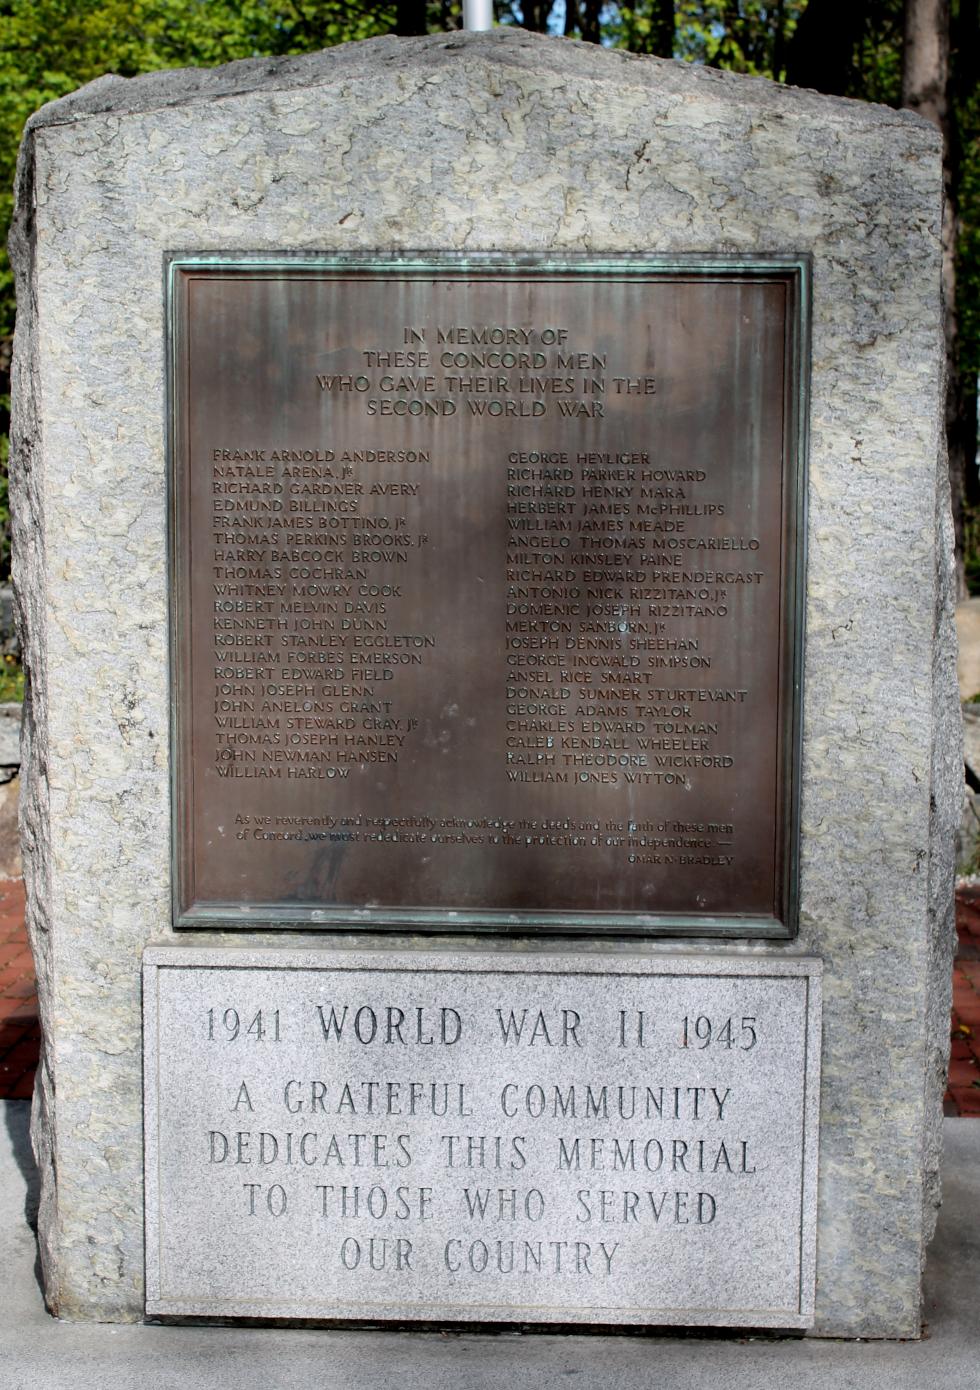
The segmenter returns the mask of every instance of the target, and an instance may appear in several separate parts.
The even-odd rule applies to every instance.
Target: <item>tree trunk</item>
[[[427,0],[396,0],[395,11],[396,15],[394,32],[400,36],[414,36],[423,35],[428,32],[427,15]]]
[[[554,0],[522,0],[521,11],[522,21],[522,27],[533,32],[547,33],[548,25]]]
[[[774,28],[772,50],[772,76],[778,82],[784,81],[785,51],[785,0],[777,0],[774,21]]]
[[[853,89],[855,74],[854,58],[857,42],[865,25],[867,0],[810,0],[799,19],[785,53],[786,79],[788,84],[835,95],[849,95]]]
[[[651,53],[663,58],[673,58],[676,28],[674,0],[653,0],[651,19]]]
[[[583,0],[581,7],[581,36],[583,41],[599,44],[601,40],[600,23],[600,13],[602,6],[602,0]]]

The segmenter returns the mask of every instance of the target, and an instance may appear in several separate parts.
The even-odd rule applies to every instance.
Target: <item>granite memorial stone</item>
[[[915,116],[675,64],[504,32],[351,45],[308,57],[97,82],[37,113],[24,136],[12,246],[19,296],[14,392],[15,569],[29,671],[22,818],[44,1044],[32,1122],[43,1187],[39,1232],[48,1306],[65,1317],[119,1320],[204,1314],[806,1327],[818,1335],[917,1337],[922,1260],[935,1220],[950,978],[952,852],[961,785],[943,432],[939,137]],[[355,571],[355,577],[213,573],[294,566]],[[559,657],[521,668],[549,678],[509,681],[507,653]],[[534,561],[510,566],[510,536],[539,537]],[[299,593],[301,583],[366,586],[368,593]],[[526,1009],[533,1047],[506,1043]],[[581,696],[592,655],[605,694]],[[657,1170],[620,1171],[633,1145]],[[292,1236],[299,1211],[313,1234],[305,1254]],[[482,342],[494,328],[526,342]]]

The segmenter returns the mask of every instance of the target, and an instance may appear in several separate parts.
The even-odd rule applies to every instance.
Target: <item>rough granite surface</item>
[[[35,115],[22,147],[13,248],[19,292],[14,399],[15,571],[29,670],[23,823],[44,1040],[33,1132],[43,1179],[41,1248],[50,1308],[67,1317],[125,1321],[142,1316],[143,1264],[139,959],[144,944],[171,941],[170,896],[163,253],[175,250],[453,249],[812,253],[814,274],[803,768],[801,930],[795,943],[725,949],[820,956],[825,966],[816,1332],[824,1335],[918,1337],[921,1267],[937,1206],[942,1082],[948,1039],[953,833],[961,795],[942,414],[939,135],[919,117],[685,66],[515,32],[359,43],[298,59],[236,63],[220,70],[102,79]]]

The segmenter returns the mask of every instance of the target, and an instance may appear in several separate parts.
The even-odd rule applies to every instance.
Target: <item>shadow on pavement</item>
[[[25,1222],[36,1237],[40,1191],[40,1181],[30,1140],[31,1101],[13,1099],[0,1106],[10,1140],[11,1151],[25,1183],[25,1192],[23,1213]],[[43,1292],[43,1283],[39,1250],[35,1255],[34,1274],[38,1287]]]

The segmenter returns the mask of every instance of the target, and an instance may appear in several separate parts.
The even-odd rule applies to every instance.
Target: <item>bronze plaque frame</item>
[[[492,253],[323,254],[209,253],[168,255],[165,266],[168,375],[171,613],[173,921],[176,928],[392,931],[493,932],[542,935],[733,937],[788,938],[796,935],[798,916],[800,768],[806,518],[806,437],[809,348],[810,262],[804,255],[746,257],[614,255],[507,255]],[[192,593],[195,581],[191,544],[192,534],[189,423],[195,403],[189,364],[188,286],[195,281],[212,284],[246,281],[312,285],[339,284],[399,305],[399,287],[428,288],[430,293],[468,283],[500,286],[504,299],[513,286],[528,285],[528,304],[535,286],[566,286],[572,308],[578,291],[591,286],[583,301],[622,306],[630,295],[641,301],[645,287],[670,287],[677,301],[723,287],[742,287],[773,293],[783,305],[779,342],[778,389],[769,394],[760,428],[780,433],[780,491],[777,534],[772,536],[766,563],[777,567],[776,597],[768,602],[769,653],[756,653],[769,661],[771,693],[761,710],[770,767],[771,807],[763,814],[772,842],[761,869],[753,870],[762,887],[753,889],[755,900],[748,906],[715,900],[705,907],[695,885],[710,883],[710,875],[684,862],[687,874],[638,869],[633,876],[660,874],[675,900],[660,908],[652,898],[630,906],[584,906],[581,890],[578,899],[547,908],[538,900],[531,907],[483,903],[374,901],[364,889],[347,903],[309,892],[308,884],[324,882],[310,874],[305,889],[258,902],[254,894],[201,895],[198,890],[202,834],[194,825],[197,779],[207,775],[192,753],[194,718]],[[627,814],[609,826],[628,827],[629,851],[635,826],[653,827],[658,814],[676,817],[682,805],[659,810],[656,794],[629,792]],[[502,824],[488,829],[478,854],[503,854],[501,840],[491,836]],[[731,730],[735,737],[759,737],[759,725],[748,720],[743,728]],[[604,883],[609,896],[619,891],[621,877],[609,873]],[[616,377],[616,381],[655,381],[655,366],[646,375]],[[761,466],[757,463],[748,487],[759,490]],[[729,405],[730,428],[746,431]],[[597,816],[600,840],[609,809]],[[772,883],[771,911],[766,899],[768,875]],[[397,346],[394,325],[385,349]],[[687,822],[671,820],[661,826],[683,825],[688,835]],[[583,828],[589,822],[572,818],[572,827]],[[690,677],[685,677],[692,689],[705,689]],[[542,881],[553,882],[558,874],[543,873]],[[420,824],[428,816],[400,818]],[[637,849],[655,841],[636,838]],[[711,855],[691,862],[712,864]],[[546,831],[548,822],[528,822]],[[565,425],[566,443],[575,426]],[[706,828],[724,833],[720,822]],[[643,893],[634,883],[632,899]],[[759,793],[750,784],[747,799]],[[687,411],[703,409],[697,400]],[[478,612],[476,624],[488,620]],[[697,837],[682,843],[699,845]]]

